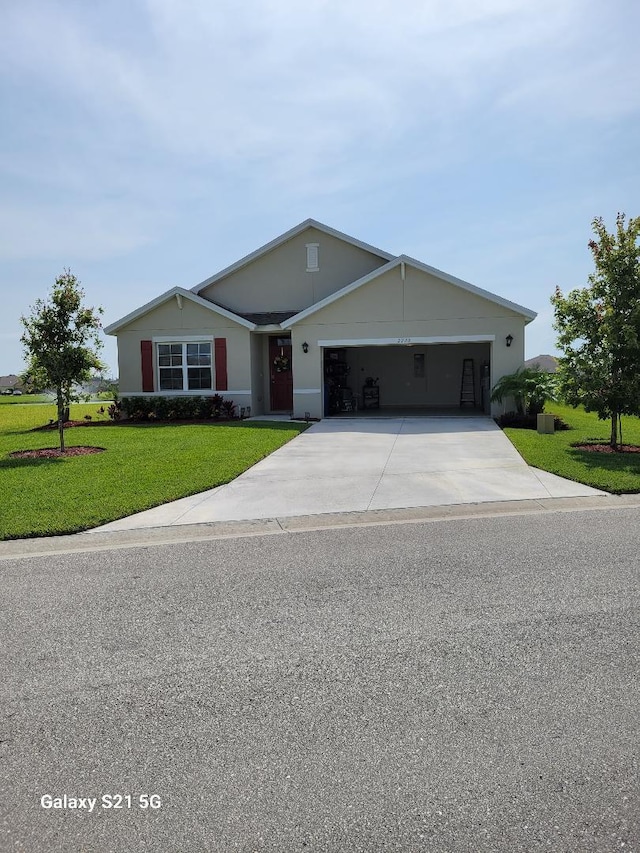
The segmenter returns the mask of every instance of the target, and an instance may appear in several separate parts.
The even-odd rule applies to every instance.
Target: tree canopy
[[[60,447],[64,452],[64,427],[65,415],[72,400],[74,386],[90,378],[94,370],[102,370],[103,366],[98,354],[102,346],[99,336],[101,308],[84,307],[83,302],[85,294],[78,280],[68,269],[56,279],[47,300],[37,299],[28,317],[22,316],[21,320],[24,330],[21,339],[24,346],[28,364],[25,375],[36,386],[53,389],[56,393]]]
[[[555,313],[554,327],[558,333],[557,345],[563,354],[559,361],[560,388],[563,397],[571,406],[583,405],[586,411],[595,411],[601,419],[611,419],[610,445],[616,449],[621,442],[620,419],[621,414],[640,415],[640,244],[640,217],[627,219],[624,213],[618,213],[614,232],[608,233],[602,218],[593,219],[594,238],[588,242],[596,266],[587,287],[570,291],[566,297],[558,287],[551,299]]]

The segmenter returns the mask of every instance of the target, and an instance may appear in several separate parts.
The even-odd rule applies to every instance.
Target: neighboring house
[[[310,219],[189,290],[176,286],[104,329],[117,337],[121,397],[220,394],[256,414],[287,412],[314,417],[368,407],[422,409],[465,406],[489,412],[488,390],[502,375],[512,373],[524,363],[524,327],[536,317],[536,313],[405,255],[395,256]]]
[[[537,367],[539,370],[551,373],[557,372],[558,368],[557,358],[550,355],[544,354],[528,359],[524,362],[524,367]]]
[[[0,394],[9,390],[22,390],[23,386],[18,375],[10,374],[5,376],[0,376]]]

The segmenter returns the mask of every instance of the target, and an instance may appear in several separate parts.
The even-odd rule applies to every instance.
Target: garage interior
[[[375,346],[371,345],[325,348],[323,358],[325,416],[412,416],[441,414],[464,415],[489,414],[491,343],[483,342]]]

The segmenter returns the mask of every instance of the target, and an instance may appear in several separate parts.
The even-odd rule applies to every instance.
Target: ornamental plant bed
[[[520,414],[513,412],[508,412],[493,419],[500,428],[506,428],[537,430],[537,415]],[[554,427],[556,431],[565,431],[572,428],[558,416],[554,414]]]
[[[68,447],[63,451],[58,448],[42,448],[38,449],[14,451],[8,454],[10,457],[20,459],[39,459],[62,458],[80,456],[103,452],[105,448],[90,446],[75,446]]]

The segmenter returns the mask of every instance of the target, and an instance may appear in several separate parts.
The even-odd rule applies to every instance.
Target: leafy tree
[[[520,368],[514,373],[501,377],[492,390],[491,400],[501,402],[506,398],[513,398],[518,414],[536,415],[543,412],[546,400],[556,400],[556,379],[555,374],[543,371],[536,367]]]
[[[84,292],[75,276],[66,269],[56,280],[46,301],[38,299],[32,307],[30,317],[20,317],[24,330],[21,339],[25,349],[28,363],[26,374],[35,386],[53,389],[56,396],[60,449],[65,451],[64,434],[64,423],[68,418],[69,403],[74,399],[73,389],[75,385],[88,380],[94,370],[104,369],[97,352],[103,347],[98,337],[101,326],[98,314],[102,314],[102,308],[95,309],[83,306]]]
[[[571,291],[565,296],[558,287],[551,299],[555,315],[554,327],[559,333],[557,344],[564,354],[559,360],[560,388],[564,399],[573,406],[583,405],[586,411],[595,411],[600,419],[611,421],[610,446],[616,450],[622,442],[620,418],[622,414],[640,415],[640,245],[640,217],[627,220],[625,214],[619,213],[616,219],[616,230],[609,234],[601,217],[593,220],[594,238],[589,243],[596,269],[589,277],[589,286]]]

